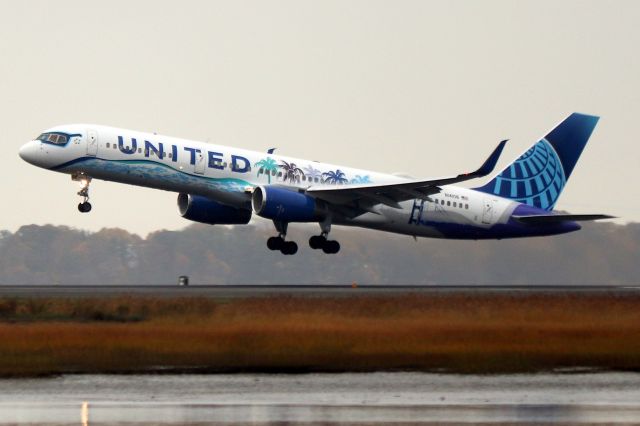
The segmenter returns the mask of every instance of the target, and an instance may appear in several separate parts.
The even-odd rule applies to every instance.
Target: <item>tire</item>
[[[334,254],[339,252],[340,248],[340,244],[336,241],[328,241],[323,245],[322,249],[324,253],[329,254]]]
[[[309,238],[309,244],[310,248],[315,249],[313,250],[321,249],[324,245],[326,242],[326,238],[322,236],[318,236],[316,235]]]
[[[292,241],[290,241],[284,243],[281,249],[282,254],[287,255],[293,255],[297,253],[298,249],[298,247],[296,243]]]
[[[288,243],[289,247],[289,253],[290,255],[294,255],[296,254],[298,250],[298,244],[292,241]]]
[[[279,250],[283,247],[284,241],[279,237],[270,237],[267,241],[267,246],[271,251]]]
[[[84,202],[79,204],[78,205],[78,210],[82,213],[86,213],[90,212],[92,207],[90,203],[86,202]]]

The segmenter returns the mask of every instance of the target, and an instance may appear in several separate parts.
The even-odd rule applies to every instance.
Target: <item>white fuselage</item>
[[[183,139],[98,125],[68,125],[52,128],[47,132],[59,132],[71,135],[65,145],[57,145],[37,140],[30,142],[21,149],[20,155],[31,164],[69,174],[84,174],[93,178],[177,192],[204,196],[234,207],[249,209],[252,189],[262,185],[277,185],[291,188],[328,187],[339,185],[403,183],[407,178],[359,169]],[[401,209],[379,204],[374,210],[353,218],[335,218],[334,223],[375,229],[415,236],[444,237],[442,227],[450,224],[466,231],[464,235],[455,238],[482,238],[482,232],[497,224],[506,223],[518,203],[502,198],[455,186],[444,186],[440,192],[423,201],[418,199],[400,203]]]

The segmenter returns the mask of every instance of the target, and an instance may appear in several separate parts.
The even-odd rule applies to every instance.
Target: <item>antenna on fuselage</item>
[[[274,152],[277,148],[269,148],[267,151],[268,154],[273,154]]]

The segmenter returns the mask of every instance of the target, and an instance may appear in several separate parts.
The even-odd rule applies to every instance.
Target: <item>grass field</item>
[[[330,297],[323,298],[283,297],[225,300],[185,298],[177,299],[140,297],[0,299],[0,376],[32,376],[68,373],[188,371],[199,372],[261,371],[266,372],[349,371],[443,371],[461,373],[498,373],[527,372],[576,367],[630,370],[640,370],[640,298],[635,296],[591,295],[412,295],[393,297]]]

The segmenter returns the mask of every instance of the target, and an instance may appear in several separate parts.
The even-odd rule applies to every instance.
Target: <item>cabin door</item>
[[[195,173],[200,174],[204,174],[205,168],[205,158],[202,152],[200,151],[196,151],[195,166]]]
[[[491,224],[493,221],[494,214],[496,202],[498,200],[492,199],[485,199],[484,202],[482,221],[483,224]]]
[[[98,147],[98,140],[97,133],[96,131],[92,129],[88,129],[87,134],[87,155],[91,156],[95,156],[97,155]]]

